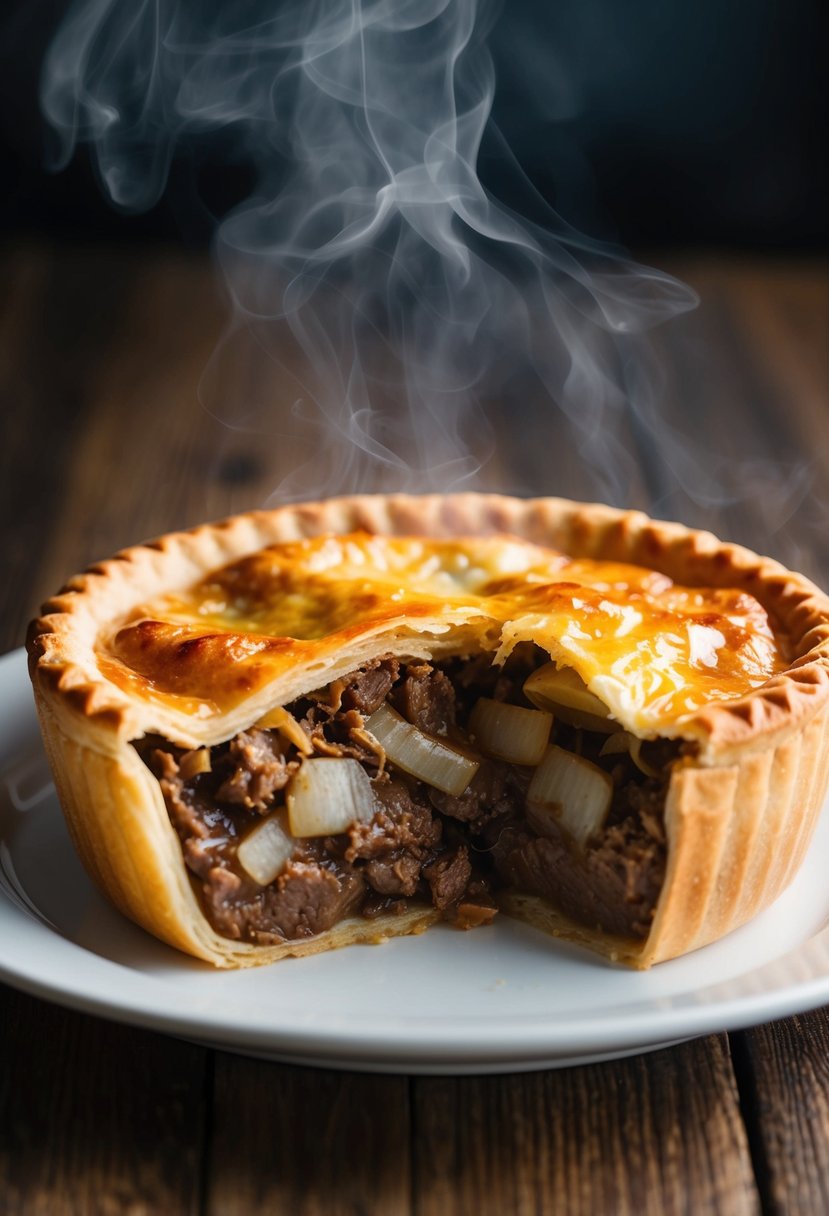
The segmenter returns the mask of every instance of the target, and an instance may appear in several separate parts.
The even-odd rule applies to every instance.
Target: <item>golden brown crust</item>
[[[766,558],[679,525],[652,521],[642,514],[554,499],[530,500],[469,494],[452,496],[360,496],[248,514],[130,548],[72,580],[31,627],[28,646],[35,693],[62,800],[77,846],[92,876],[122,909],[164,940],[221,966],[235,966],[416,929],[434,916],[425,909],[387,924],[352,922],[317,939],[271,948],[228,942],[211,931],[192,892],[158,787],[128,743],[153,728],[184,744],[213,741],[208,732],[134,698],[102,676],[93,651],[99,631],[148,598],[186,588],[212,570],[269,544],[361,529],[378,534],[436,536],[508,533],[579,556],[628,562],[663,571],[678,583],[747,590],[763,604],[787,639],[792,660],[788,669],[739,700],[713,703],[684,721],[682,734],[696,741],[699,757],[673,772],[666,810],[669,851],[667,877],[648,941],[626,949],[605,936],[572,927],[565,934],[558,914],[528,912],[539,901],[518,900],[525,916],[613,956],[642,967],[715,940],[768,905],[793,875],[807,845],[825,791],[829,694],[829,600],[809,582]],[[440,639],[412,634],[405,639],[411,654],[435,654]],[[341,658],[343,672],[376,652],[370,641]],[[336,663],[320,672],[319,684],[341,673]],[[225,737],[245,724],[223,718]],[[291,681],[282,682],[279,699],[291,699]]]

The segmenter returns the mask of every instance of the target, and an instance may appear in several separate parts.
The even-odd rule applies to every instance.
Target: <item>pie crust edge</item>
[[[697,761],[675,767],[666,800],[667,872],[650,933],[643,943],[626,941],[571,923],[536,897],[507,893],[503,908],[542,928],[633,966],[646,967],[716,940],[769,906],[796,873],[811,838],[829,778],[829,599],[806,579],[750,551],[680,525],[655,521],[641,513],[555,499],[524,500],[495,495],[464,494],[444,496],[355,496],[250,513],[132,547],[71,580],[31,626],[28,641],[30,667],[41,724],[71,835],[89,874],[121,910],[164,941],[218,966],[243,966],[422,930],[437,917],[432,909],[416,908],[403,915],[345,921],[315,938],[266,947],[231,941],[214,932],[199,908],[157,783],[128,741],[143,734],[148,708],[102,677],[95,660],[94,645],[100,626],[153,596],[186,587],[214,569],[269,544],[359,529],[387,535],[453,536],[507,533],[579,556],[630,562],[662,571],[678,583],[737,587],[755,594],[788,634],[793,657],[787,669],[738,700],[710,704],[685,723],[700,748]]]

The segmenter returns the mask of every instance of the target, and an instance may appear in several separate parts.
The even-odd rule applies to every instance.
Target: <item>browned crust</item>
[[[311,941],[267,948],[227,942],[212,931],[198,908],[157,786],[127,743],[148,729],[148,708],[105,679],[96,666],[94,646],[99,630],[141,602],[190,585],[210,571],[271,543],[358,529],[389,535],[451,536],[508,533],[579,556],[631,562],[662,571],[681,584],[743,588],[765,605],[790,646],[790,667],[739,700],[714,703],[683,722],[683,734],[697,742],[698,759],[674,770],[666,808],[669,848],[668,873],[648,941],[628,949],[605,936],[571,926],[565,934],[558,913],[530,913],[534,901],[519,901],[525,916],[564,936],[573,936],[605,954],[644,967],[719,938],[770,903],[796,871],[809,840],[826,787],[829,686],[829,599],[808,581],[767,558],[680,525],[653,521],[643,514],[555,499],[523,500],[493,495],[449,496],[359,496],[247,514],[128,549],[71,580],[29,629],[28,649],[35,694],[62,801],[79,851],[92,876],[120,908],[164,940],[220,966],[236,966],[417,929],[433,915],[422,910],[387,924],[352,922]]]
[[[631,961],[643,968],[707,945],[751,919],[774,902],[799,868],[816,825],[826,791],[826,759],[829,746],[829,713],[827,708],[763,752],[751,751],[731,765],[703,768],[689,764],[674,771],[669,788],[665,813],[668,842],[668,865],[651,932]]]

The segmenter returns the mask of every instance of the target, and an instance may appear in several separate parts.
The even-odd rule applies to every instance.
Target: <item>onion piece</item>
[[[650,777],[657,778],[662,775],[660,770],[650,763],[642,754],[642,747],[646,741],[632,735],[631,740],[630,754],[634,763],[640,770],[644,774]]]
[[[237,850],[237,857],[240,864],[254,881],[261,886],[267,886],[281,873],[294,851],[295,841],[286,829],[284,809],[271,815],[253,828],[244,838]]]
[[[571,668],[561,667],[551,662],[537,669],[524,683],[523,691],[529,700],[540,709],[551,712],[569,725],[606,734],[620,729],[619,724],[609,719],[609,711],[606,705],[588,689],[581,677]]]
[[[632,761],[644,775],[651,777],[659,777],[661,772],[648,762],[642,755],[642,747],[645,741],[625,731],[621,731],[608,737],[603,744],[599,754],[603,756],[614,754],[628,753]]]
[[[486,754],[498,759],[525,766],[535,766],[542,760],[548,741],[553,721],[551,713],[524,708],[482,697],[474,705],[469,722],[470,732]]]
[[[185,753],[181,758],[179,765],[180,776],[186,781],[191,781],[195,776],[212,771],[210,748],[204,747]]]
[[[312,755],[313,747],[309,738],[296,720],[284,707],[274,707],[257,720],[255,726],[261,729],[275,729],[304,756]]]
[[[290,784],[286,798],[291,832],[294,836],[302,838],[335,835],[345,832],[354,822],[371,820],[376,810],[376,802],[368,775],[359,762],[351,758],[315,758],[303,762]]]
[[[530,822],[541,834],[550,834],[550,823],[556,823],[570,834],[579,846],[583,847],[588,838],[603,827],[610,808],[614,784],[609,775],[597,766],[581,757],[552,744],[547,750],[541,763],[535,771],[527,793],[527,815]]]
[[[479,761],[426,734],[408,722],[387,704],[383,704],[365,721],[365,727],[381,744],[389,760],[403,771],[448,794],[455,796],[462,794],[479,768]]]

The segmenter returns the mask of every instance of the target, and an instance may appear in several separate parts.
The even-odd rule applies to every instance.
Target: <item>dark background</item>
[[[504,7],[490,39],[499,75],[494,114],[505,143],[490,138],[482,151],[481,175],[492,190],[503,196],[503,148],[510,147],[533,182],[569,222],[587,232],[634,246],[705,246],[802,251],[825,249],[829,243],[829,190],[826,67],[829,5],[821,0],[624,0],[557,0],[556,4],[513,0]],[[141,217],[119,215],[101,198],[87,154],[83,149],[65,171],[54,176],[43,169],[45,129],[39,114],[37,87],[43,52],[68,3],[64,0],[10,4],[0,17],[0,140],[9,177],[0,206],[0,223],[17,233],[38,232],[82,239],[165,239],[198,245],[208,240],[214,218],[246,194],[251,177],[226,138],[182,145],[172,171],[166,198]]]

